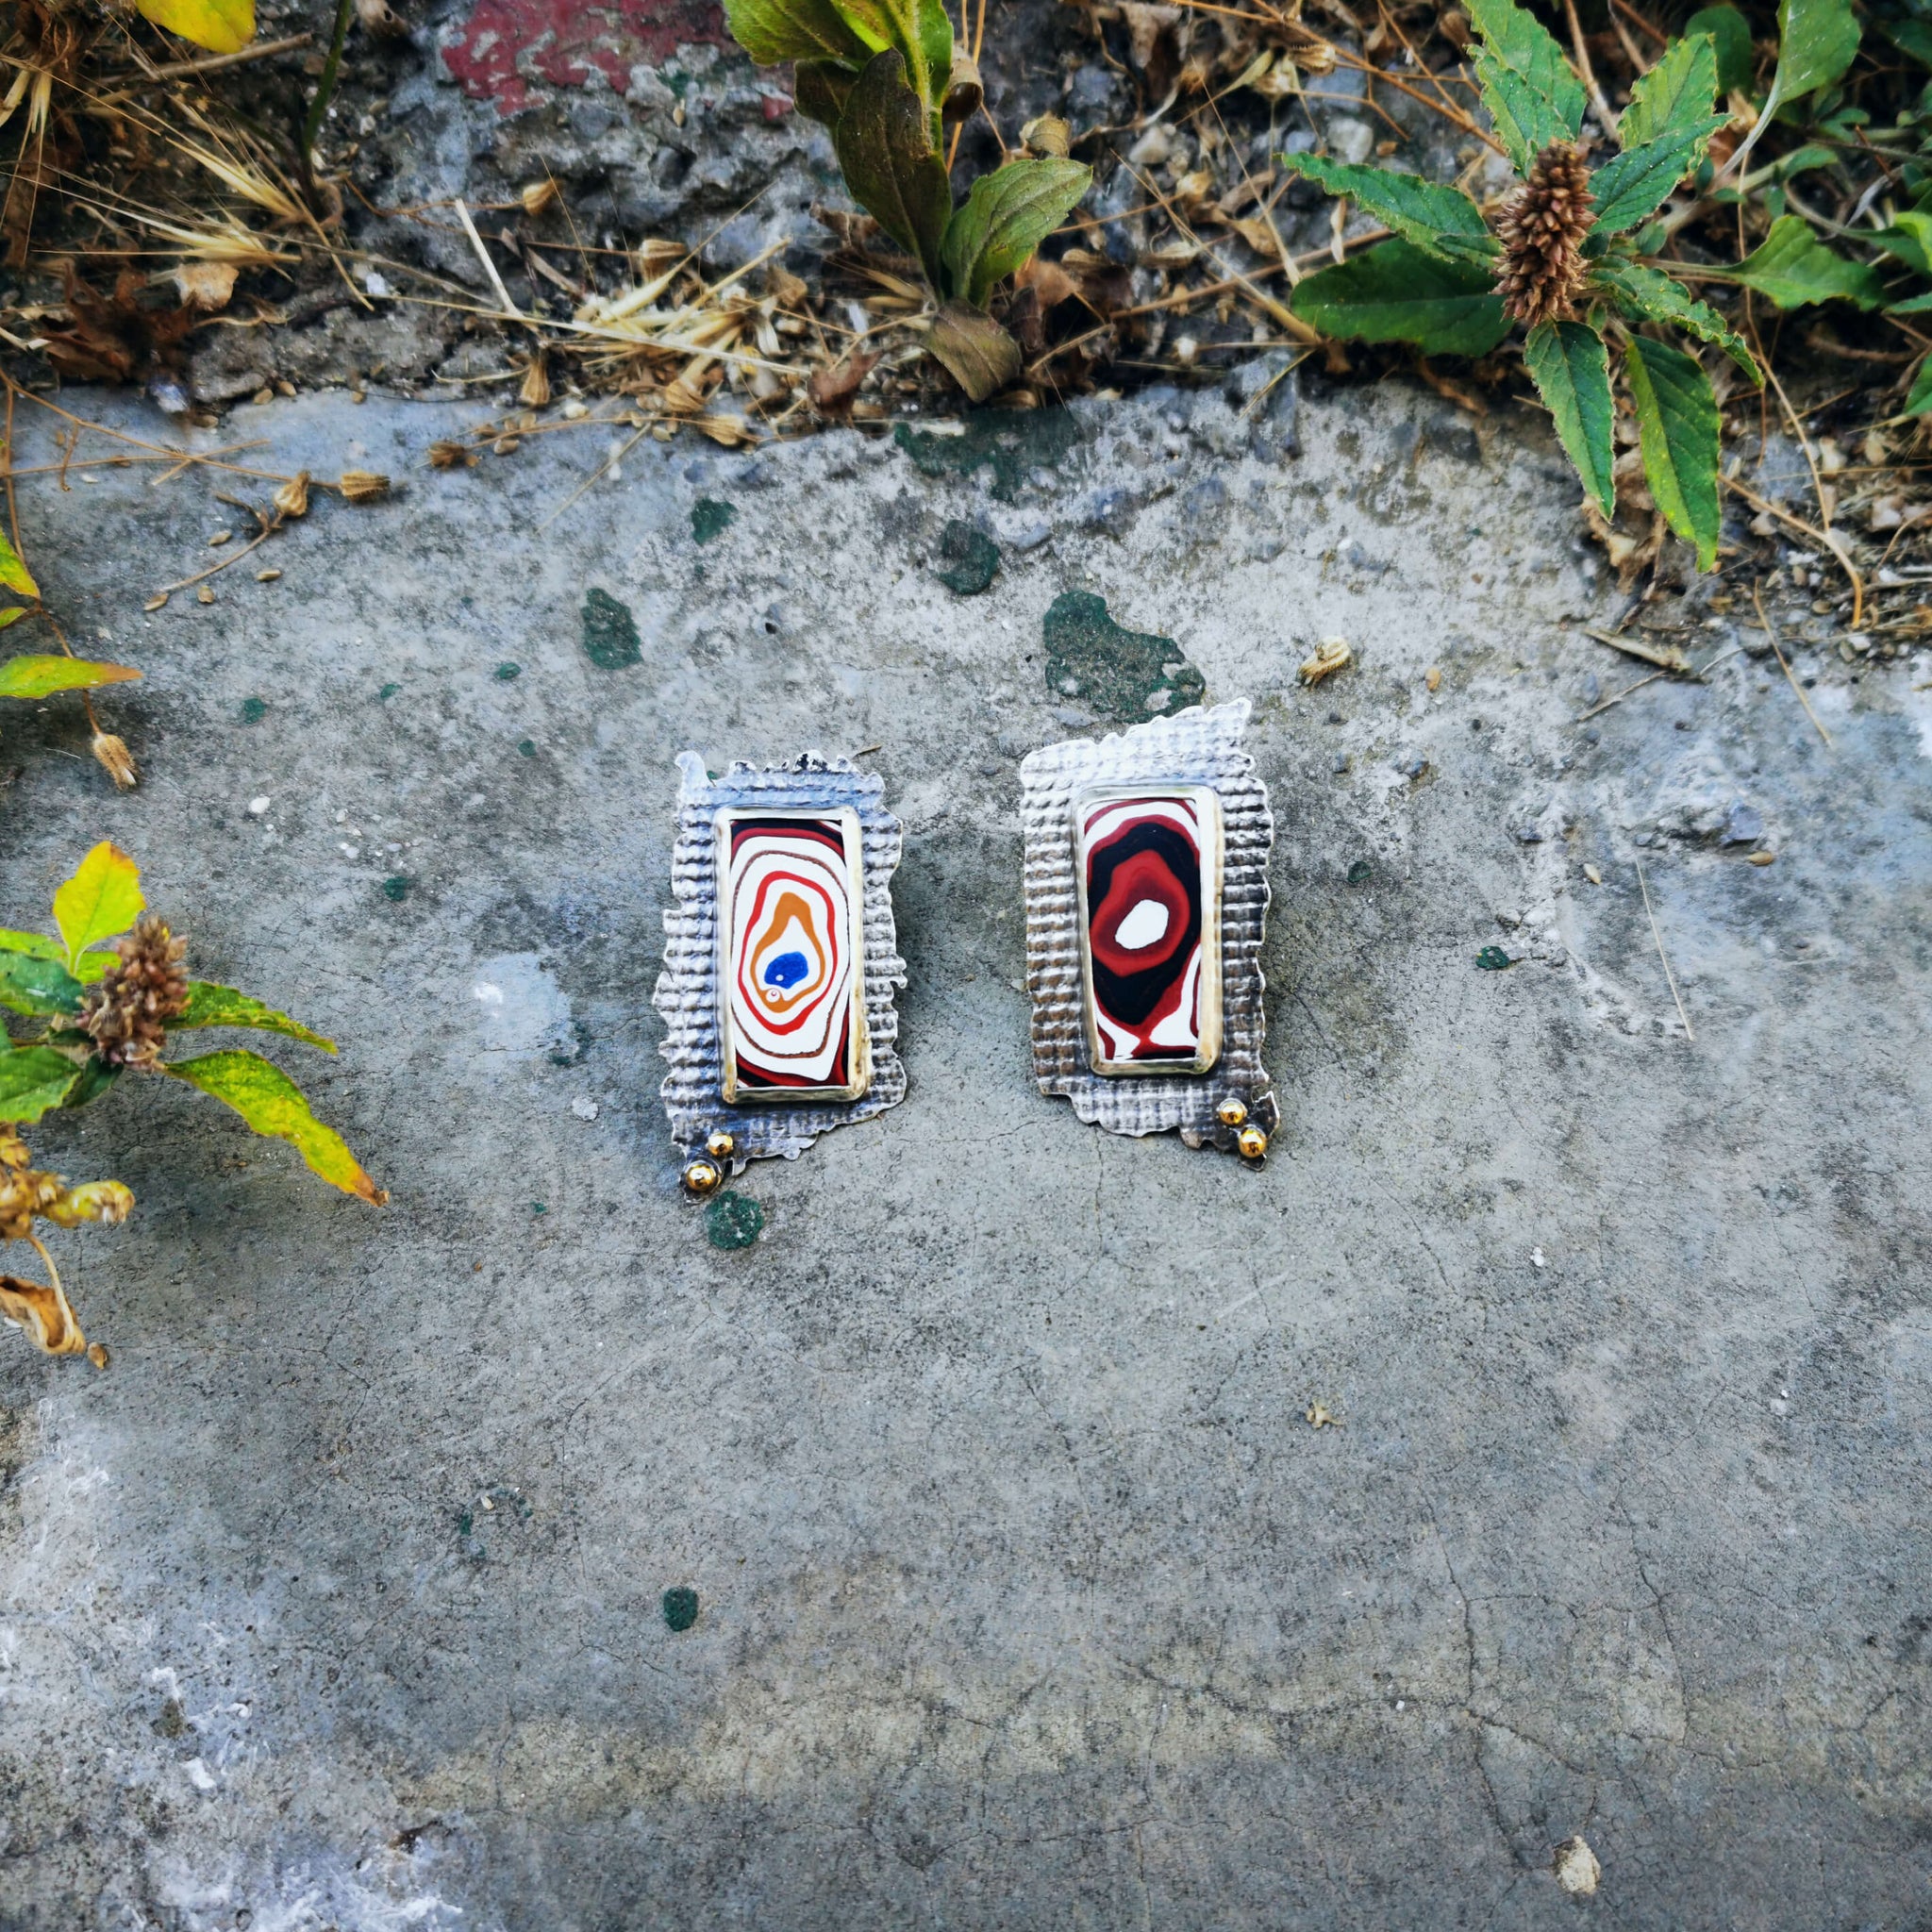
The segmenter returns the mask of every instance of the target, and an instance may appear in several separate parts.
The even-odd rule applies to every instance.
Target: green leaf
[[[1683,25],[1685,40],[1707,34],[1714,41],[1718,87],[1724,93],[1749,92],[1753,83],[1753,43],[1750,25],[1740,9],[1730,5],[1715,5],[1697,10]]]
[[[1674,531],[1694,544],[1701,572],[1715,565],[1722,523],[1719,478],[1720,450],[1719,410],[1709,379],[1695,358],[1665,344],[1633,335],[1625,351],[1624,364],[1637,414],[1644,472],[1657,506]]]
[[[1917,209],[1907,209],[1898,214],[1890,227],[1858,238],[1877,245],[1905,262],[1923,275],[1932,275],[1932,214]]]
[[[181,1062],[162,1063],[161,1071],[194,1087],[231,1107],[258,1134],[285,1139],[294,1145],[313,1172],[339,1188],[379,1207],[387,1200],[335,1131],[317,1120],[298,1086],[270,1061],[244,1050],[225,1050]]]
[[[1511,0],[1468,0],[1467,10],[1482,42],[1474,58],[1476,79],[1499,137],[1519,173],[1526,175],[1537,155],[1552,142],[1574,140],[1587,104],[1583,87],[1571,70],[1559,45],[1530,13]]]
[[[1932,408],[1932,356],[1922,361],[1917,371],[1902,413],[1908,416],[1923,415]]]
[[[63,1106],[71,1109],[78,1108],[91,1103],[114,1085],[124,1070],[94,1056],[90,1058],[83,1063],[75,1083],[66,1095]]]
[[[1761,118],[1768,122],[1777,107],[1838,81],[1848,69],[1859,46],[1860,29],[1848,0],[1781,0],[1778,11],[1780,37],[1779,61]]]
[[[1614,410],[1605,342],[1595,331],[1581,323],[1541,323],[1531,331],[1524,345],[1524,360],[1545,405],[1550,408],[1558,437],[1591,496],[1607,518],[1614,512],[1613,440]]]
[[[1724,116],[1707,115],[1684,128],[1615,156],[1591,177],[1591,190],[1595,208],[1594,235],[1607,237],[1635,227],[1657,209],[1696,163],[1712,134],[1726,124]]]
[[[80,1071],[75,1062],[48,1046],[27,1046],[0,1051],[0,1122],[30,1123],[62,1103]]]
[[[1374,215],[1403,239],[1432,253],[1441,252],[1441,238],[1454,236],[1485,245],[1483,253],[1493,253],[1496,246],[1475,203],[1455,186],[1430,182],[1415,175],[1341,161],[1310,153],[1280,156],[1284,170],[1314,180],[1333,196],[1352,196],[1364,210]]]
[[[24,597],[37,599],[40,594],[39,587],[7,536],[0,533],[0,584]]]
[[[55,919],[67,949],[64,963],[74,972],[82,953],[98,941],[127,930],[146,907],[141,887],[139,869],[130,857],[111,842],[102,841],[86,856],[74,874],[58,889],[52,901]]]
[[[1686,133],[1709,116],[1718,83],[1718,59],[1715,41],[1707,35],[1700,34],[1673,42],[1654,67],[1637,80],[1617,131],[1620,147],[1628,151],[1657,140]]]
[[[0,951],[0,1005],[24,1015],[73,1015],[77,1013],[84,989],[58,958],[49,958],[13,951]]]
[[[850,25],[874,53],[896,49],[906,60],[906,81],[932,118],[936,142],[941,100],[951,75],[953,45],[952,24],[941,0],[839,0],[840,9]]]
[[[1594,265],[1593,283],[1609,293],[1618,308],[1628,319],[1667,324],[1723,349],[1757,387],[1764,379],[1744,339],[1728,325],[1715,308],[1696,298],[1674,278],[1647,265],[1612,256]]]
[[[1880,18],[1874,23],[1903,52],[1922,65],[1932,67],[1932,25],[1922,20]]]
[[[1410,342],[1430,354],[1482,355],[1501,342],[1509,327],[1490,267],[1439,258],[1398,239],[1385,242],[1351,259],[1305,278],[1294,290],[1290,306],[1297,316],[1331,337]]]
[[[794,70],[793,103],[800,113],[830,128],[835,126],[848,101],[855,78],[849,70],[831,61],[798,62]]]
[[[92,688],[139,678],[142,674],[130,667],[50,654],[18,656],[0,664],[0,698],[35,699],[66,690]]]
[[[1725,272],[1727,277],[1768,296],[1778,308],[1787,309],[1836,298],[1845,299],[1867,310],[1883,301],[1883,288],[1875,272],[1867,265],[1845,260],[1818,242],[1803,218],[1786,214],[1776,220],[1763,243],[1741,262]]]
[[[758,66],[773,66],[787,60],[808,61],[830,60],[861,67],[876,49],[862,39],[830,0],[724,0],[725,20],[731,34]]]
[[[41,934],[0,928],[0,951],[26,954],[32,957],[61,961],[65,958],[64,951],[57,941]]]
[[[953,212],[944,233],[942,254],[951,294],[983,308],[994,285],[1022,266],[1086,192],[1092,175],[1087,165],[1065,159],[1021,159],[975,179],[966,202]]]
[[[1932,312],[1932,291],[1894,304],[1886,305],[1885,312],[1889,314],[1907,315]]]
[[[300,1041],[332,1054],[337,1050],[332,1041],[253,997],[229,987],[197,980],[189,982],[188,1008],[182,1015],[167,1024],[174,1028],[232,1027],[269,1031]]]
[[[981,403],[1014,382],[1022,373],[1023,360],[1019,344],[1010,334],[984,311],[958,300],[945,302],[935,317],[926,340],[930,352],[946,367],[974,404]]]
[[[907,83],[903,55],[895,50],[878,53],[866,66],[853,89],[832,138],[848,188],[888,233],[919,260],[929,283],[937,290],[941,285],[941,245],[952,209],[946,169],[938,153],[933,119]]]

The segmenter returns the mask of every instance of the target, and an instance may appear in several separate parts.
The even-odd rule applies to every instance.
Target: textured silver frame
[[[671,858],[675,905],[663,913],[667,947],[653,1000],[667,1028],[659,1050],[671,1068],[660,1088],[672,1139],[690,1155],[720,1129],[733,1136],[733,1151],[720,1163],[738,1174],[753,1158],[797,1158],[823,1132],[879,1114],[905,1098],[906,1073],[895,1050],[898,1024],[893,992],[907,982],[907,965],[898,953],[890,883],[902,853],[902,824],[883,807],[884,779],[809,751],[789,765],[760,768],[741,760],[714,779],[696,752],[679,754],[678,829]],[[732,1105],[724,1100],[724,1033],[720,1006],[718,815],[732,810],[775,813],[857,814],[862,848],[863,999],[872,1067],[870,1086],[858,1099]]]
[[[1265,1034],[1261,953],[1269,898],[1268,869],[1274,831],[1265,788],[1241,742],[1251,706],[1243,699],[1209,708],[1194,708],[1096,740],[1069,741],[1044,747],[1022,760],[1028,970],[1035,1073],[1042,1093],[1069,1097],[1079,1119],[1131,1137],[1175,1129],[1190,1146],[1236,1147],[1238,1128],[1220,1120],[1219,1108],[1229,1100],[1241,1101],[1250,1123],[1271,1133],[1279,1123],[1279,1108],[1261,1057]],[[1101,1074],[1091,1064],[1085,1024],[1074,800],[1077,794],[1106,788],[1155,792],[1196,785],[1209,787],[1220,799],[1223,827],[1221,917],[1223,1037],[1220,1059],[1205,1074],[1141,1072],[1123,1077]]]
[[[1224,868],[1224,825],[1219,794],[1209,786],[1178,784],[1086,787],[1074,792],[1071,800],[1084,1034],[1091,1070],[1110,1078],[1151,1074],[1200,1074],[1210,1071],[1220,1057],[1223,1036],[1220,908]],[[1201,1018],[1197,1051],[1186,1060],[1175,1058],[1164,1062],[1112,1059],[1106,1056],[1099,1035],[1092,975],[1091,940],[1083,818],[1089,805],[1113,800],[1131,801],[1184,796],[1194,804],[1203,827],[1200,842],[1200,886],[1203,912],[1202,973],[1196,995]]]
[[[732,824],[738,819],[751,817],[840,822],[844,837],[850,916],[847,943],[858,965],[849,997],[851,1036],[849,1081],[840,1087],[754,1090],[760,1104],[791,1108],[817,1100],[850,1101],[862,1098],[871,1086],[872,1073],[864,965],[864,904],[863,831],[858,813],[849,807],[809,808],[796,811],[729,807],[714,815],[714,869],[719,877],[725,874]],[[731,1003],[721,990],[728,983],[734,935],[729,907],[721,890],[718,895],[717,953],[722,1099],[729,1106],[739,1106]]]

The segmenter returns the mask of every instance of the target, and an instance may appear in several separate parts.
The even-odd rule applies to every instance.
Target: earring
[[[1266,791],[1241,742],[1250,708],[1245,699],[1210,708],[1192,708],[1103,738],[1050,744],[1023,760],[1028,971],[1035,1074],[1042,1092],[1070,1097],[1078,1118],[1132,1137],[1174,1128],[1191,1147],[1209,1142],[1258,1162],[1280,1115],[1261,1057],[1265,1025],[1261,961],[1273,827]]]
[[[902,824],[882,807],[883,779],[809,752],[788,766],[760,768],[741,761],[714,779],[696,753],[680,754],[679,828],[673,854],[674,908],[665,913],[665,963],[653,998],[668,1027],[661,1050],[671,1069],[660,1089],[673,1139],[687,1154],[683,1183],[693,1195],[709,1194],[754,1158],[798,1156],[821,1132],[880,1113],[904,1098],[907,1076],[894,1049],[898,1022],[892,995],[908,973],[897,949],[890,883],[902,853]]]

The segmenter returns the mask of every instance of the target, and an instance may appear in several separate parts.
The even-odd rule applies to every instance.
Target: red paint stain
[[[479,0],[442,57],[449,71],[473,97],[492,100],[505,116],[531,103],[525,71],[559,86],[585,86],[594,71],[602,73],[620,95],[626,92],[633,65],[663,65],[681,44],[728,43],[722,12],[715,0]]]

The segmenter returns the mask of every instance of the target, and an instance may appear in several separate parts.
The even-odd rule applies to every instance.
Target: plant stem
[[[354,11],[355,0],[338,0],[337,13],[330,44],[302,131],[299,162],[304,188],[312,204],[314,196],[313,150],[320,127],[335,91],[346,35]]]

